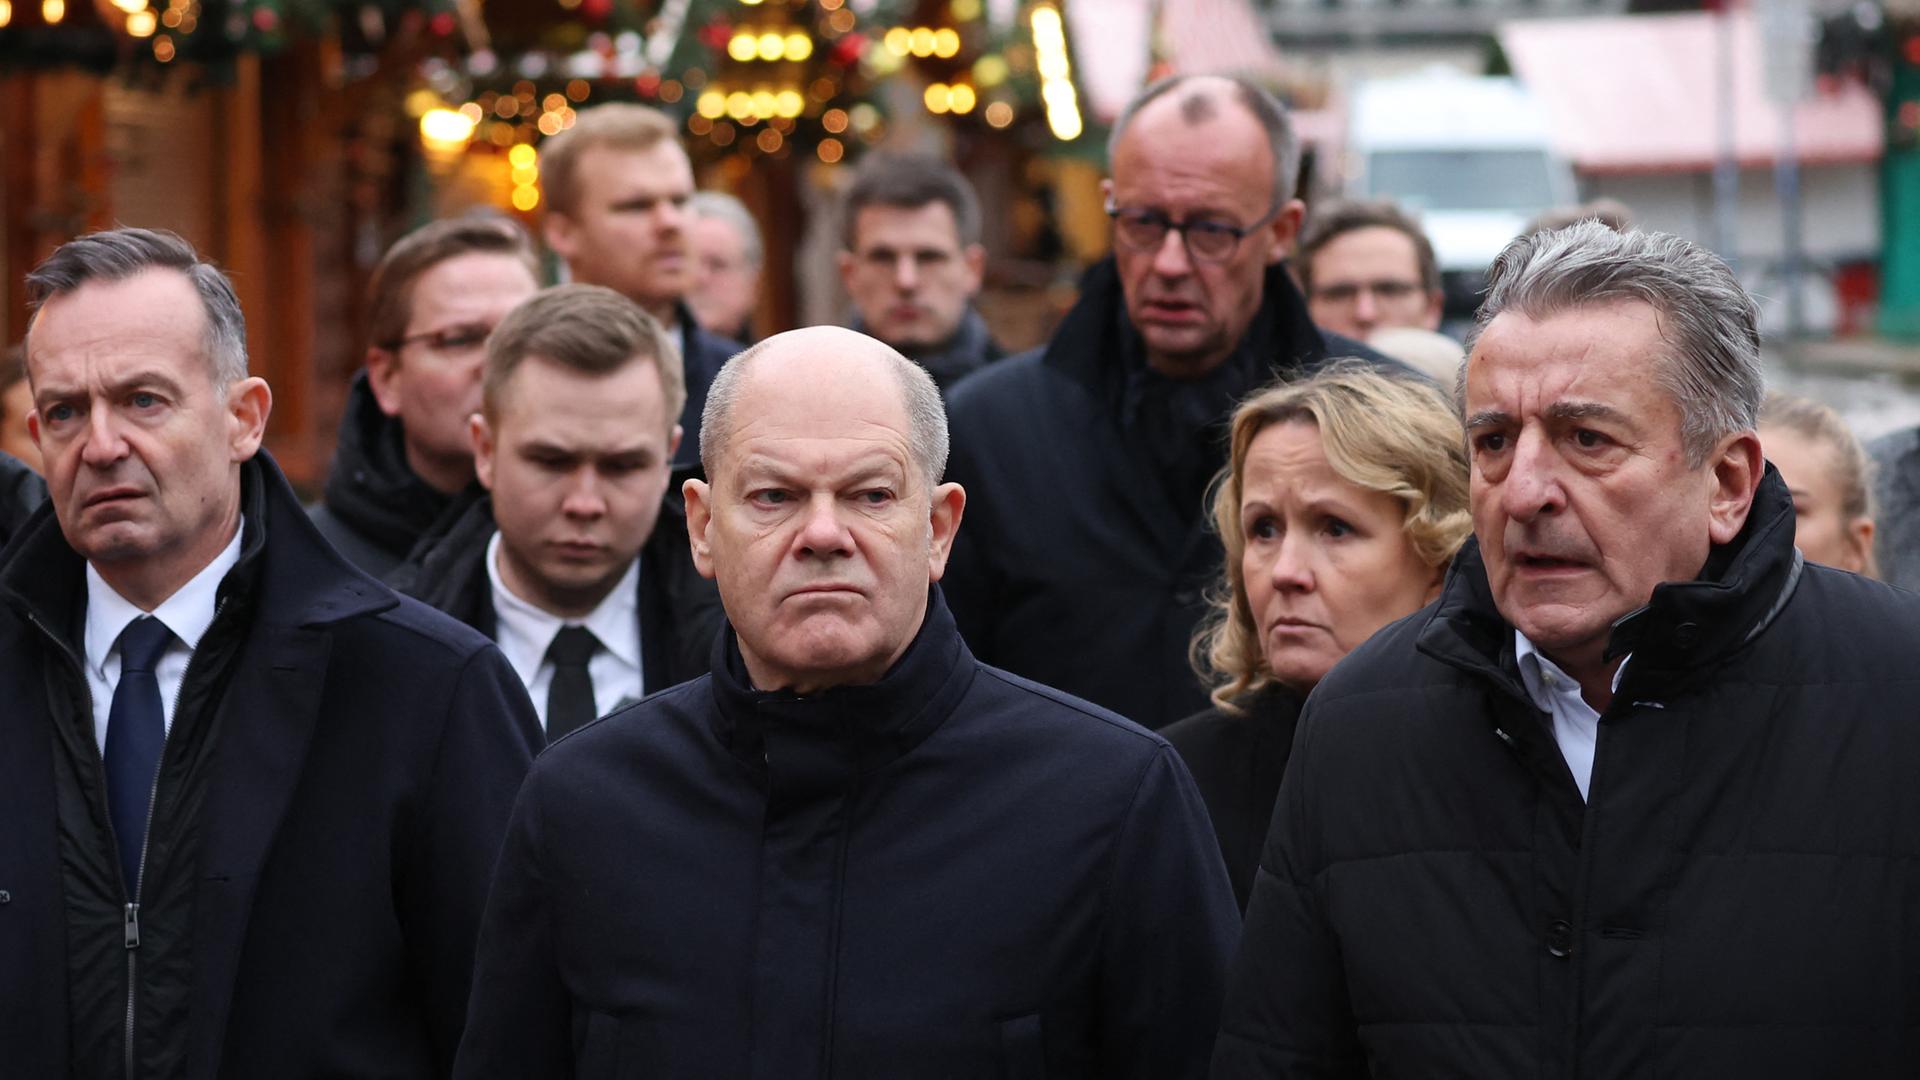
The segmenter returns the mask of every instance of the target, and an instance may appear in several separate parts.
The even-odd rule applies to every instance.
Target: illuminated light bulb
[[[996,55],[982,56],[972,67],[974,81],[979,85],[985,87],[997,86],[1007,79],[1009,72],[1008,64],[1003,57]]]
[[[769,128],[760,132],[756,140],[759,147],[763,152],[771,154],[779,150],[784,141],[782,135],[776,130]]]
[[[752,111],[754,115],[760,118],[768,118],[777,115],[775,95],[769,90],[758,90],[751,95]]]
[[[954,19],[961,21],[969,21],[979,18],[982,13],[981,0],[951,0],[949,10]]]
[[[788,59],[796,62],[808,60],[813,51],[813,40],[805,34],[796,32],[788,35],[785,39],[785,51]]]
[[[932,29],[925,27],[917,27],[910,32],[909,51],[916,57],[925,58],[932,55],[935,43],[935,35]]]
[[[537,167],[527,167],[515,166],[510,171],[510,177],[515,185],[531,185],[537,183],[539,174]]]
[[[926,88],[923,95],[924,104],[929,111],[937,115],[944,114],[949,111],[949,89],[945,83],[933,83]]]
[[[511,202],[515,209],[524,212],[530,212],[538,206],[540,201],[540,194],[537,188],[530,186],[520,186],[513,189],[511,196]]]
[[[799,92],[789,89],[778,92],[775,96],[775,111],[778,116],[791,119],[799,116],[804,109],[805,101],[803,97]]]
[[[162,63],[169,63],[176,56],[176,49],[171,36],[161,35],[154,39],[153,51],[156,60]]]
[[[126,30],[129,35],[136,38],[145,38],[150,37],[156,32],[158,19],[156,13],[149,9],[144,9],[128,15],[126,22]]]
[[[759,36],[757,40],[757,51],[760,58],[769,61],[779,61],[785,56],[785,37],[776,32],[768,32]]]
[[[951,85],[948,95],[949,104],[953,113],[962,114],[970,112],[975,106],[977,102],[977,95],[971,86],[962,83]]]
[[[934,32],[933,49],[934,55],[940,58],[950,58],[958,54],[960,46],[960,39],[958,33],[951,28],[944,27]]]
[[[1065,79],[1069,73],[1069,62],[1064,53],[1052,52],[1042,52],[1038,58],[1038,69],[1043,80],[1054,81]]]
[[[840,162],[844,157],[844,146],[838,139],[828,138],[822,140],[817,148],[817,155],[823,163],[832,164]]]
[[[143,10],[148,7],[147,0],[110,0],[114,6],[124,13],[129,14]]]
[[[702,93],[696,101],[696,110],[699,115],[710,120],[719,118],[728,112],[728,100],[726,95],[719,91],[710,89]]]
[[[531,144],[519,144],[510,149],[507,156],[510,166],[517,170],[534,168],[537,163],[537,151]]]
[[[0,0],[0,28],[10,24],[12,17],[12,4],[7,0]]]
[[[752,34],[743,32],[735,35],[729,40],[727,50],[730,57],[736,61],[743,62],[755,60],[758,50],[758,40]]]
[[[66,7],[65,0],[43,0],[42,7],[42,16],[44,21],[50,25],[58,24],[63,20],[66,13]]]
[[[549,112],[557,112],[566,106],[567,100],[563,93],[550,93],[542,99],[543,110]]]
[[[736,120],[744,119],[753,114],[753,105],[751,96],[743,91],[736,91],[726,97],[726,114]]]
[[[422,139],[429,149],[456,150],[464,147],[471,138],[475,129],[475,123],[466,115],[453,109],[437,108],[422,114],[419,124]]]
[[[834,134],[844,133],[849,124],[848,114],[844,110],[836,108],[826,111],[821,118],[822,127],[827,131]]]
[[[544,135],[555,135],[562,129],[562,119],[560,114],[556,112],[545,112],[540,115],[536,123],[537,129]]]
[[[892,54],[902,57],[906,56],[911,50],[911,33],[906,27],[894,27],[885,34],[883,41],[884,47]]]
[[[460,107],[458,111],[476,125],[484,118],[484,109],[476,102],[467,102]]]
[[[1004,128],[1010,125],[1014,117],[1014,110],[1009,104],[1003,101],[996,101],[988,105],[983,114],[988,124],[996,128]]]

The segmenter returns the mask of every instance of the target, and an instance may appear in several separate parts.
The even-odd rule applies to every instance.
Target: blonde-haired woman
[[[1416,611],[1437,596],[1447,564],[1471,530],[1464,440],[1459,420],[1440,390],[1355,364],[1339,364],[1301,381],[1273,386],[1242,402],[1232,420],[1228,464],[1215,482],[1211,515],[1226,547],[1225,573],[1213,616],[1201,625],[1193,645],[1194,666],[1213,686],[1214,707],[1162,730],[1187,763],[1208,805],[1236,896],[1244,910],[1302,701],[1332,666],[1384,625]]]
[[[1872,465],[1862,446],[1841,417],[1832,408],[1804,398],[1769,392],[1763,401],[1758,428],[1764,454],[1779,470],[1792,495],[1796,516],[1796,543],[1806,560],[1878,578],[1874,554],[1875,525],[1871,494]]]

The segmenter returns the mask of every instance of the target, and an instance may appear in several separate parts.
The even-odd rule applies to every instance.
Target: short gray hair
[[[229,278],[212,263],[202,260],[191,244],[171,231],[124,227],[83,236],[63,244],[26,276],[27,300],[35,316],[49,299],[75,291],[90,281],[118,282],[150,269],[170,269],[185,275],[198,294],[205,314],[205,352],[216,388],[222,389],[248,376],[245,321]]]
[[[742,239],[747,261],[757,269],[764,265],[764,248],[758,224],[746,206],[736,197],[728,193],[711,191],[697,191],[691,197],[689,208],[694,217],[721,221],[732,226]]]
[[[1140,111],[1153,101],[1185,87],[1180,104],[1181,117],[1190,125],[1198,125],[1214,117],[1215,99],[1203,81],[1222,80],[1231,84],[1231,97],[1254,118],[1267,137],[1272,160],[1274,192],[1270,205],[1275,211],[1292,195],[1296,184],[1300,156],[1299,143],[1285,108],[1273,94],[1256,82],[1239,75],[1184,74],[1171,76],[1152,83],[1125,106],[1111,127],[1106,150],[1109,172],[1125,130]],[[1190,85],[1196,80],[1203,80],[1200,86]]]
[[[944,404],[934,381],[927,371],[892,348],[881,346],[901,387],[908,417],[908,437],[910,452],[925,474],[929,490],[939,484],[945,471],[950,447],[950,435]],[[710,481],[715,477],[722,451],[733,437],[733,409],[748,367],[779,338],[779,334],[753,345],[727,361],[710,384],[702,414],[699,449],[702,467]]]
[[[1667,348],[1652,371],[1682,412],[1682,440],[1690,467],[1699,468],[1720,438],[1756,428],[1764,387],[1757,305],[1720,257],[1682,238],[1659,232],[1618,232],[1597,220],[1587,220],[1559,229],[1516,238],[1497,257],[1489,273],[1489,288],[1466,343],[1470,355],[1486,325],[1509,309],[1538,320],[1566,311],[1633,301],[1647,303],[1659,314]],[[1467,365],[1461,367],[1455,400],[1463,407]]]

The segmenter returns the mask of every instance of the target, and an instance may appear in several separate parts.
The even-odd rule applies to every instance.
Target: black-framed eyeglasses
[[[435,352],[448,353],[467,352],[485,345],[494,327],[478,324],[465,324],[433,331],[404,336],[386,343],[385,348],[396,352],[411,344],[424,343]]]
[[[1224,261],[1231,257],[1243,239],[1269,223],[1279,212],[1278,207],[1251,224],[1242,226],[1227,221],[1203,218],[1177,222],[1160,210],[1118,207],[1110,199],[1104,210],[1114,221],[1117,242],[1130,250],[1145,252],[1158,250],[1170,230],[1180,232],[1188,255],[1194,260],[1208,262]]]

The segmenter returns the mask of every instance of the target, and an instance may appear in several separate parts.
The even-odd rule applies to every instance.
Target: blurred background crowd
[[[856,252],[840,211],[863,159],[913,153],[953,162],[977,194],[977,212],[952,241],[972,333],[1011,353],[1042,343],[1075,298],[1078,275],[1112,242],[1101,190],[1106,134],[1122,105],[1155,76],[1224,71],[1253,76],[1287,103],[1305,149],[1294,187],[1309,209],[1291,269],[1307,288],[1317,322],[1419,363],[1451,365],[1450,344],[1416,331],[1461,334],[1492,256],[1521,230],[1574,206],[1692,239],[1723,255],[1763,302],[1774,384],[1832,403],[1863,437],[1920,423],[1920,119],[1920,6],[1909,0],[1703,4],[1652,0],[493,0],[0,0],[0,76],[5,88],[0,231],[6,286],[0,333],[17,342],[26,316],[22,274],[64,240],[114,223],[174,229],[231,271],[251,320],[252,356],[279,396],[267,442],[300,489],[320,491],[377,314],[369,278],[391,243],[422,223],[486,209],[536,229],[545,209],[544,146],[592,105],[633,101],[662,110],[676,125],[702,194],[687,226],[699,266],[688,300],[703,325],[741,341],[816,322],[870,325],[859,290],[899,287],[879,263]],[[1361,288],[1346,268],[1402,242],[1418,249],[1419,289]],[[543,282],[564,277],[563,259],[547,244],[535,269]],[[1316,252],[1344,276],[1316,283]],[[19,429],[20,402],[5,398],[5,426]]]

